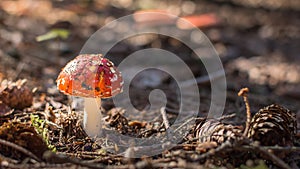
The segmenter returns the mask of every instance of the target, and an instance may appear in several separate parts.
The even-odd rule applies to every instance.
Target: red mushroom
[[[58,89],[65,94],[80,97],[84,97],[84,115],[83,126],[85,131],[90,137],[94,137],[100,134],[101,128],[101,118],[102,120],[101,112],[99,108],[101,104],[101,98],[109,98],[118,94],[122,92],[122,88],[123,82],[121,74],[116,68],[112,62],[100,54],[83,54],[78,56],[67,64],[62,70],[59,75],[56,81]]]

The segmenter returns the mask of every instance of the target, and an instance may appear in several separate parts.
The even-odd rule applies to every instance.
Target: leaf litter
[[[234,11],[242,15],[230,15],[232,6],[223,7],[217,6],[221,13],[228,13],[222,17],[233,17],[228,19],[229,28],[213,27],[213,31],[207,30],[214,39],[222,54],[222,58],[229,73],[228,78],[228,97],[230,101],[226,106],[223,119],[208,119],[202,118],[208,110],[206,103],[210,96],[206,91],[200,91],[204,105],[199,109],[199,116],[193,126],[189,126],[190,131],[186,134],[181,142],[173,148],[153,157],[144,157],[136,159],[127,158],[111,152],[120,152],[122,148],[104,138],[97,141],[87,136],[82,127],[82,112],[70,108],[69,99],[53,90],[53,76],[62,66],[48,58],[58,58],[64,63],[71,58],[63,58],[63,51],[59,48],[54,51],[48,46],[56,42],[44,42],[40,45],[28,43],[33,38],[46,32],[45,25],[56,22],[57,17],[53,17],[54,13],[48,16],[44,14],[52,8],[71,21],[71,25],[80,25],[78,17],[73,13],[86,10],[83,6],[69,6],[63,9],[51,6],[51,2],[47,1],[43,2],[43,8],[34,13],[28,7],[27,0],[21,0],[15,10],[7,11],[9,5],[14,2],[1,2],[1,7],[5,7],[6,12],[1,11],[1,32],[6,33],[1,35],[1,45],[9,47],[0,50],[1,58],[0,77],[1,81],[0,122],[0,162],[2,168],[151,168],[215,168],[219,167],[228,168],[299,168],[299,140],[300,136],[296,129],[297,123],[293,113],[299,113],[299,108],[294,100],[288,96],[287,99],[281,99],[280,90],[289,89],[289,93],[293,92],[293,98],[298,98],[297,92],[291,91],[290,86],[297,86],[298,80],[292,79],[299,76],[294,70],[298,69],[297,64],[275,60],[268,65],[269,58],[259,56],[274,50],[267,45],[278,47],[274,53],[282,56],[293,51],[293,45],[282,45],[280,41],[273,41],[272,37],[279,39],[296,37],[291,35],[295,29],[292,25],[285,25],[280,22],[277,28],[273,18],[279,22],[286,16],[284,12],[267,13],[262,9],[257,9],[257,16],[249,17],[245,11],[249,10],[242,7]],[[106,100],[104,104],[104,112],[105,127],[121,134],[142,138],[156,137],[166,133],[165,123],[162,117],[158,116],[150,121],[134,120],[128,118],[126,110],[113,107],[110,100]],[[242,102],[237,96],[237,90],[245,86],[249,86],[251,91],[249,95],[252,115],[257,112],[251,119],[249,125],[249,131],[243,134],[245,124],[241,120],[245,121],[246,114]],[[170,124],[176,119],[178,106],[171,101],[165,109]],[[76,45],[65,39],[73,48],[74,55],[83,38],[87,36],[91,28],[79,28],[79,30],[89,30],[84,33],[78,33]],[[258,24],[259,36],[268,37],[266,41],[250,34],[254,29],[249,22]],[[241,35],[251,36],[246,45],[238,42]],[[34,31],[26,24],[26,20],[37,25]],[[124,151],[128,157],[134,152],[132,147]],[[266,25],[261,24],[258,16],[264,16]],[[277,74],[271,70],[276,69],[279,65],[283,70]],[[147,43],[154,46],[160,44],[153,39]],[[150,114],[160,114],[160,109],[153,112],[140,112]],[[247,29],[250,33],[239,32],[237,28]],[[215,8],[214,3],[207,5],[207,10]],[[209,90],[209,85],[200,83],[201,87]],[[123,53],[126,46],[114,51]],[[174,42],[173,48],[184,49]],[[288,74],[289,65],[293,65],[293,70]],[[194,72],[202,72],[195,65]],[[148,105],[137,101],[135,105]],[[34,93],[28,86],[37,88]],[[16,49],[11,49],[8,44],[13,44]],[[234,58],[242,55],[246,56],[240,59]],[[171,90],[168,97],[175,95]],[[72,30],[69,38],[74,38]],[[279,133],[283,133],[283,137],[278,138]],[[228,116],[227,113],[234,113],[234,116]],[[23,80],[18,78],[28,78],[27,82]],[[40,32],[33,36],[33,31]],[[97,10],[102,8],[98,3]],[[102,21],[94,16],[94,20]],[[249,69],[244,68],[245,62]],[[110,8],[107,12],[114,12]],[[23,16],[20,20],[16,16]],[[48,62],[53,65],[47,67]],[[207,77],[200,73],[200,77]],[[169,83],[168,79],[162,83]],[[14,28],[15,20],[18,22]],[[279,95],[272,93],[278,91]],[[35,72],[44,72],[40,74]]]

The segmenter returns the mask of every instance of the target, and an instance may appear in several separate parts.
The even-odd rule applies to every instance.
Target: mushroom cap
[[[114,96],[118,94],[122,91],[123,82],[121,74],[116,68],[112,62],[100,54],[83,54],[78,56],[74,59],[69,62],[62,70],[59,75],[56,81],[58,89],[65,94],[81,97],[108,98]]]

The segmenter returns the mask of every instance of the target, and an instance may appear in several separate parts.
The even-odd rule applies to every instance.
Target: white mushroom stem
[[[100,136],[101,132],[102,124],[101,102],[101,99],[99,98],[84,98],[84,109],[83,126],[85,131],[90,138],[94,138],[98,136]]]

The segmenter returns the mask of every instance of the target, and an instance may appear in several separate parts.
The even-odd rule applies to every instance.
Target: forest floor
[[[281,0],[276,0],[273,4],[263,3],[253,0],[239,2],[233,1],[147,1],[105,1],[101,2],[85,1],[32,1],[28,0],[10,1],[0,1],[0,148],[0,168],[200,168],[241,168],[245,169],[284,168],[300,168],[300,57],[299,53],[300,35],[300,12],[295,1],[288,1],[281,6]],[[195,133],[199,132],[199,125],[203,123],[211,105],[211,85],[206,79],[198,84],[201,100],[198,116],[178,144],[153,156],[143,156],[139,158],[128,158],[137,151],[131,147],[125,149],[104,138],[96,140],[87,136],[82,127],[82,116],[81,100],[72,99],[58,91],[55,80],[63,67],[78,54],[90,36],[105,24],[118,18],[135,12],[149,9],[163,10],[179,16],[203,16],[208,13],[218,19],[209,25],[203,24],[199,27],[212,43],[222,61],[227,80],[226,101],[221,126],[226,130],[238,131],[232,141],[226,141],[227,136],[216,136],[220,141],[212,140],[212,132],[205,141],[199,139]],[[143,110],[137,114],[132,114],[135,119],[131,118],[129,111],[122,107],[115,108],[111,99],[103,100],[103,114],[108,130],[113,130],[123,135],[141,138],[158,137],[167,133],[161,114],[161,108],[149,111]],[[136,51],[153,47],[167,50],[181,57],[190,68],[195,77],[207,78],[205,69],[190,49],[174,38],[160,35],[142,35],[124,40],[111,49],[108,54],[117,65],[126,57]],[[290,130],[289,118],[279,122],[268,116],[267,122],[275,124],[273,135],[260,138],[256,141],[241,134],[246,122],[246,112],[243,98],[237,95],[242,87],[248,87],[250,91],[248,95],[252,115],[268,105],[275,104],[281,105],[295,114],[298,127],[289,140],[285,133],[278,135],[279,131],[286,126]],[[156,88],[164,89],[167,98],[166,113],[172,125],[178,114],[179,104],[175,97],[173,80],[163,72],[147,71],[132,81],[130,92],[131,103],[138,108],[142,109],[150,105],[148,98],[150,91]],[[65,39],[56,38],[38,42],[35,38],[59,28],[69,35]],[[3,96],[5,92],[10,94],[11,100],[7,104]],[[282,141],[280,146],[272,143],[277,139]],[[16,82],[16,84],[6,84],[10,82]],[[160,102],[161,98],[153,98]]]

